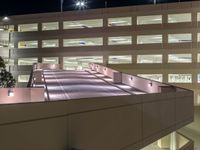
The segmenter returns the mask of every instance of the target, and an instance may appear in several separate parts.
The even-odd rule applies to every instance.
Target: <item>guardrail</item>
[[[103,74],[103,75],[111,78],[113,83],[120,83],[128,85],[132,87],[134,87],[142,91],[149,93],[158,93],[182,91],[185,91],[186,89],[163,83],[162,83],[155,81],[132,75],[127,75],[129,74],[122,73],[118,71],[104,66],[99,64],[95,64],[91,63],[89,66],[91,70],[95,71],[99,73]]]

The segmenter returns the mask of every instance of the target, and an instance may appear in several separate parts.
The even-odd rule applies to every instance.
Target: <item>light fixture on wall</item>
[[[147,85],[150,87],[154,86],[153,85],[153,83],[151,82]]]
[[[14,92],[13,89],[8,89],[8,95],[9,97],[13,97],[14,96]]]
[[[133,79],[133,77],[131,77],[128,79],[132,81]]]

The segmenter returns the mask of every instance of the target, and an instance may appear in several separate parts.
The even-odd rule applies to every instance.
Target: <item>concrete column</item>
[[[103,19],[103,27],[107,27],[108,25],[108,19],[109,18],[105,17]]]
[[[168,22],[168,14],[167,13],[162,15],[162,20],[163,24],[167,24]]]
[[[63,21],[59,21],[59,30],[63,30]]]
[[[137,64],[137,54],[132,54],[132,62],[133,64]]]
[[[61,69],[65,68],[64,67],[64,62],[63,57],[59,57],[60,70]]]
[[[137,17],[138,16],[134,15],[132,17],[132,26],[136,26],[137,24]]]
[[[108,65],[109,61],[109,56],[107,54],[103,56],[103,63],[104,65]]]
[[[42,57],[38,57],[38,63],[42,63]]]
[[[170,134],[170,150],[177,150],[177,141],[176,132],[174,132]]]
[[[42,23],[38,23],[38,31],[42,31]]]
[[[170,136],[166,136],[164,137],[157,141],[159,142],[157,143],[159,148],[164,149],[169,149],[170,147]]]

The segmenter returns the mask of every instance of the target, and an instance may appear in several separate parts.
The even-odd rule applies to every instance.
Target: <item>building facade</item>
[[[195,104],[200,106],[200,73],[199,69],[200,65],[200,32],[199,28],[200,14],[200,2],[196,1],[192,2],[188,2],[138,6],[133,6],[114,8],[107,8],[91,10],[85,10],[53,13],[49,13],[28,15],[10,16],[8,20],[1,21],[1,32],[3,36],[0,37],[1,54],[8,62],[9,68],[17,80],[19,86],[25,86],[28,81],[32,64],[38,62],[59,64],[65,69],[82,69],[87,68],[89,62],[102,63],[110,65],[124,71],[144,77],[163,82],[173,84],[194,90],[195,94]]]

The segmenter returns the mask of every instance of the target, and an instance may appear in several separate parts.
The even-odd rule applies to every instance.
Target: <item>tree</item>
[[[3,68],[7,67],[5,65],[5,63],[2,57],[0,55],[0,69]]]
[[[10,88],[15,87],[16,81],[13,77],[11,73],[6,70],[6,66],[4,61],[2,57],[0,55],[0,88]]]

